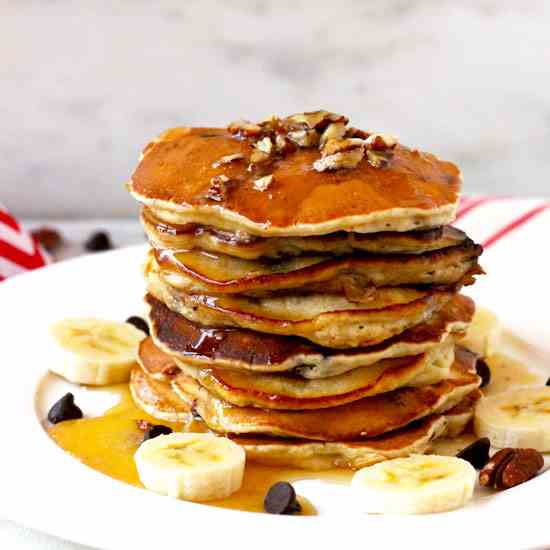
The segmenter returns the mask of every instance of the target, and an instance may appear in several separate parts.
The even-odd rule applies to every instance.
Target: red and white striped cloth
[[[47,253],[31,235],[23,229],[13,216],[0,204],[0,281],[14,275],[44,266],[52,261]]]

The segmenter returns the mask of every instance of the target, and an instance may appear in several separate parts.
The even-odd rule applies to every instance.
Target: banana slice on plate
[[[59,346],[63,355],[58,362],[52,362],[49,369],[73,383],[95,385],[106,385],[129,381],[130,372],[135,363],[139,342],[147,335],[130,324],[89,318],[63,320],[54,324],[51,328],[51,333]]]
[[[487,309],[477,307],[473,320],[469,326],[465,337],[461,340],[461,344],[483,357],[487,357],[498,351],[502,330],[502,326],[496,315]]]
[[[477,475],[472,465],[464,460],[453,457],[429,455],[414,455],[409,457],[390,460],[359,470],[354,476],[351,484],[358,504],[363,511],[371,513],[406,514],[421,514],[441,512],[457,509],[467,503],[472,497]]]
[[[245,452],[242,447],[229,439],[211,434],[173,433],[168,435],[162,435],[142,443],[134,456],[140,480],[147,489],[161,494],[192,501],[205,501],[224,498],[238,490],[242,485],[245,463]]]
[[[503,392],[483,398],[477,404],[474,417],[474,426],[476,433],[481,437],[488,437],[492,445],[500,448],[509,447],[532,448],[542,452],[550,452],[550,387],[527,387]]]

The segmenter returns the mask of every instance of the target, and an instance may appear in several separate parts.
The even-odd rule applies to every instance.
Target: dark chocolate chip
[[[489,459],[490,441],[489,439],[485,437],[477,440],[460,451],[456,456],[469,462],[474,468],[479,469],[483,468],[487,463]]]
[[[482,381],[480,387],[482,388],[486,386],[490,383],[491,379],[491,372],[489,367],[485,360],[479,358],[476,363],[476,370],[477,374],[481,377]]]
[[[264,509],[267,513],[274,514],[280,514],[288,515],[300,512],[302,508],[296,498],[296,494],[294,489],[290,483],[286,482],[276,482],[269,490],[264,500]]]
[[[164,425],[152,425],[146,432],[143,438],[143,441],[147,441],[147,440],[155,438],[161,435],[168,435],[174,431],[169,427]]]
[[[546,382],[546,386],[550,386],[550,377]]]
[[[128,323],[132,325],[139,330],[140,330],[149,336],[150,332],[149,327],[146,321],[142,318],[138,316],[129,316],[131,317],[127,318],[125,322]]]
[[[32,231],[31,233],[34,238],[49,252],[53,252],[61,246],[62,242],[62,238],[60,233],[55,229],[48,227],[42,227]]]
[[[100,231],[91,235],[85,243],[85,247],[87,251],[93,252],[111,250],[113,246],[109,236],[105,231]]]
[[[52,406],[48,413],[48,420],[53,424],[68,420],[79,419],[83,417],[82,411],[74,402],[74,395],[71,393],[67,393]]]

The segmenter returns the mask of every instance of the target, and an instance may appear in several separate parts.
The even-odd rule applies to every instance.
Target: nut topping
[[[313,168],[320,172],[327,170],[333,170],[343,168],[349,168],[347,169],[355,168],[360,163],[363,158],[364,152],[362,148],[357,148],[350,150],[336,153],[322,158],[314,162]]]
[[[255,180],[253,185],[256,190],[260,191],[264,191],[268,189],[273,180],[273,175],[269,175],[262,177]]]
[[[349,138],[345,139],[332,139],[328,141],[321,151],[323,157],[335,154],[336,153],[364,147],[364,141],[360,139],[354,138]]]
[[[293,123],[305,125],[309,128],[318,130],[323,129],[331,123],[334,122],[342,122],[347,125],[348,118],[344,116],[322,110],[310,112],[300,113],[289,116],[287,120]]]
[[[371,150],[367,150],[367,159],[370,165],[376,168],[382,168],[388,165],[390,158],[383,153]]]
[[[310,112],[299,113],[283,118],[272,116],[257,124],[242,120],[229,124],[228,131],[238,137],[252,140],[253,150],[250,158],[249,171],[256,171],[259,164],[261,175],[265,175],[266,165],[300,148],[319,148],[322,158],[314,162],[313,167],[318,171],[355,168],[365,157],[369,164],[376,168],[386,167],[392,156],[391,150],[397,145],[397,140],[390,136],[379,133],[366,132],[352,127],[347,127],[348,117],[322,110]]]
[[[216,202],[222,202],[226,200],[229,188],[230,183],[230,179],[226,176],[224,174],[212,177],[210,181],[210,186],[205,194],[205,198],[209,199]]]
[[[372,150],[378,151],[382,151],[394,148],[397,144],[397,138],[383,134],[371,134],[365,141],[366,148]]]
[[[228,130],[230,133],[240,135],[244,137],[256,137],[262,134],[262,128],[258,125],[246,120],[241,119],[232,123],[228,126]]]
[[[346,134],[346,130],[345,123],[341,122],[330,124],[325,130],[321,136],[320,141],[320,145],[322,149],[329,140],[338,140],[343,138]]]
[[[506,448],[497,452],[493,456],[481,471],[479,477],[480,485],[494,487],[498,489],[507,489],[534,478],[544,464],[544,459],[542,455],[534,449],[520,449]]]
[[[232,162],[237,160],[241,160],[245,158],[243,154],[241,153],[234,153],[236,154],[227,155],[222,157],[217,161],[212,164],[212,167],[215,168],[219,167],[223,165],[228,164]]]

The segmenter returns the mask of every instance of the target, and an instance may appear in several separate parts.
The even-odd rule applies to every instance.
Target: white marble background
[[[163,128],[182,124],[223,125],[237,117],[257,118],[272,114],[324,108],[351,115],[354,125],[398,134],[404,143],[431,150],[458,163],[464,169],[466,192],[550,196],[550,1],[468,0],[304,1],[300,0],[79,2],[62,1],[0,1],[0,200],[21,216],[68,218],[134,216],[135,208],[122,186],[132,169],[142,146]]]

